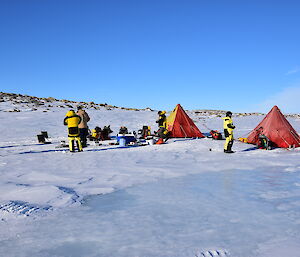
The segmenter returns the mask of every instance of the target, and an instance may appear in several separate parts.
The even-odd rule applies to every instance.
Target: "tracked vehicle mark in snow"
[[[222,257],[230,257],[229,253],[225,250],[210,250],[202,252],[201,252],[195,255],[195,257],[219,257],[217,256]]]
[[[29,216],[36,213],[52,210],[52,206],[47,205],[45,206],[38,205],[34,204],[31,204],[27,202],[19,201],[8,201],[10,202],[0,205],[0,210],[6,212],[12,213],[18,215]]]

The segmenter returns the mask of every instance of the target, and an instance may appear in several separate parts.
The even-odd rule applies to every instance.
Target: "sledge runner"
[[[67,125],[68,127],[68,134],[69,146],[70,152],[75,152],[75,142],[76,140],[78,152],[80,152],[82,151],[82,147],[81,142],[79,135],[79,130],[78,125],[79,125],[81,121],[81,117],[77,115],[74,111],[75,110],[70,110],[66,115],[65,119],[64,120],[64,125]]]
[[[159,128],[157,132],[159,139],[156,144],[162,144],[168,140],[168,130],[166,128],[166,111],[158,111],[159,119],[155,122],[158,123]]]
[[[234,153],[234,151],[232,151],[233,142],[234,138],[233,137],[233,131],[235,128],[235,127],[231,118],[232,116],[232,112],[228,111],[226,114],[226,117],[221,118],[225,121],[223,123],[225,139],[226,139],[224,146],[224,153]]]

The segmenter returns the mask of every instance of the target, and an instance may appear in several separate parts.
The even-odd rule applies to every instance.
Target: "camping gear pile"
[[[89,134],[89,139],[92,141],[99,141],[110,140],[110,135],[113,131],[110,129],[110,125],[106,126],[105,125],[103,129],[99,128],[101,127],[96,126],[95,129],[92,130],[90,136]]]
[[[146,139],[150,137],[151,137],[151,130],[150,126],[143,126],[142,129],[138,130],[138,138],[143,139],[141,138]]]
[[[221,133],[217,130],[211,130],[210,132],[210,136],[211,135],[213,139],[218,140],[222,140],[223,138]]]
[[[51,142],[47,139],[49,139],[48,132],[46,131],[41,131],[41,134],[38,134],[37,137],[39,143],[42,144],[51,144]]]

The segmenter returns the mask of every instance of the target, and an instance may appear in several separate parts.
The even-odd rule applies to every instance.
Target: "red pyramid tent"
[[[274,106],[271,110],[266,116],[249,135],[247,139],[247,143],[257,144],[259,135],[263,134],[268,137],[268,138],[274,145],[276,147],[286,148],[291,147],[300,147],[300,138],[298,134],[284,116],[278,107]]]
[[[177,105],[173,111],[167,118],[167,128],[171,133],[170,132],[170,137],[180,137],[178,138],[187,137],[204,137],[204,136],[197,127],[192,120],[186,113],[183,109],[180,104],[177,104]]]

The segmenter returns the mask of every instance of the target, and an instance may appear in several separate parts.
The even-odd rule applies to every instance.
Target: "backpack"
[[[222,134],[216,130],[211,130],[210,133],[213,139],[218,140],[222,140]]]

